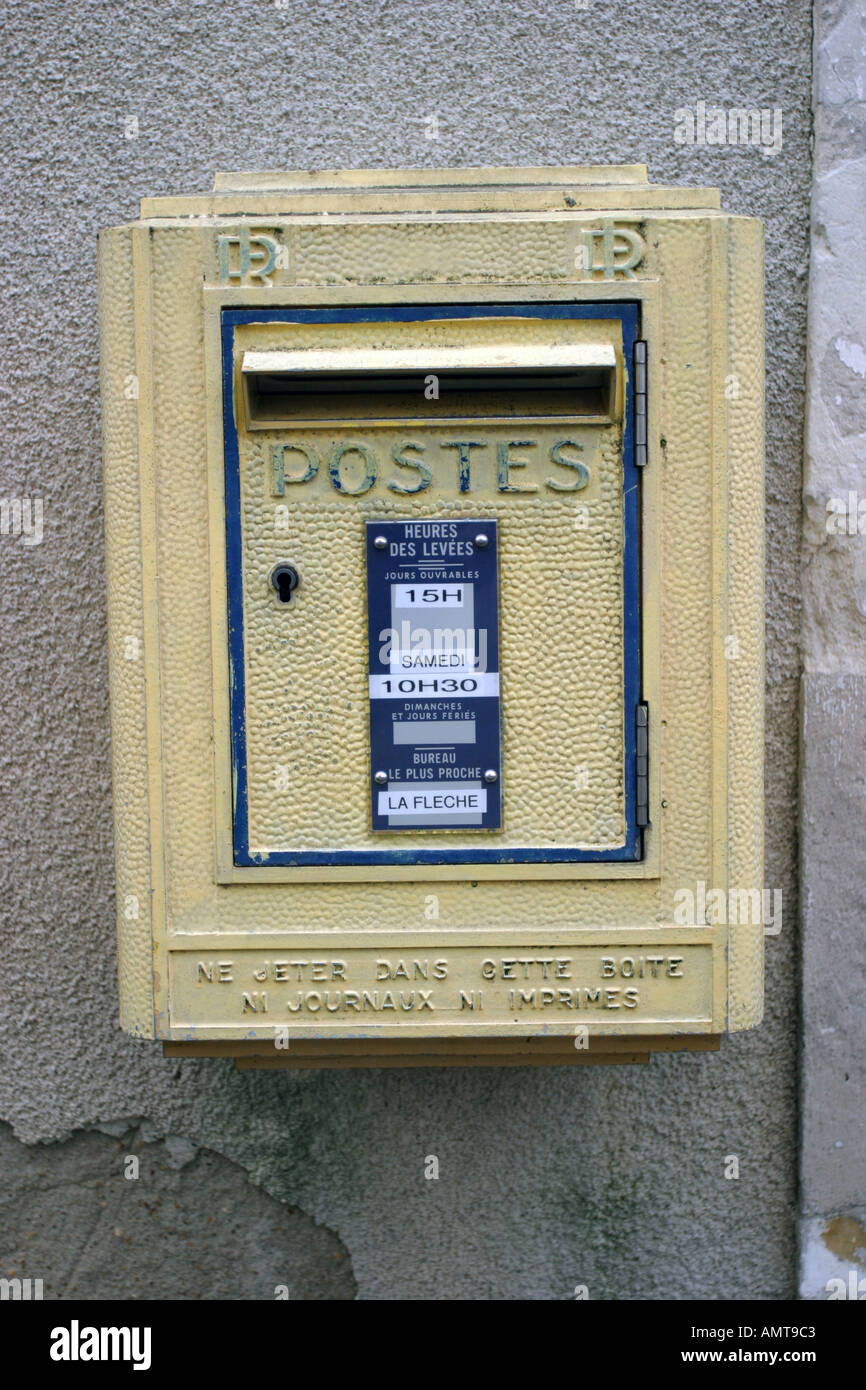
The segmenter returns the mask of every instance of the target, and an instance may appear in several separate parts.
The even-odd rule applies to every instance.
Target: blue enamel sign
[[[502,823],[498,626],[497,521],[423,519],[366,523],[368,609],[372,826],[375,831],[459,829],[498,830]]]

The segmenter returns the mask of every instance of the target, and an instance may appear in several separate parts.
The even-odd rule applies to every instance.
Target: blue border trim
[[[639,525],[638,471],[634,463],[633,347],[638,335],[638,304],[634,301],[598,301],[590,303],[556,303],[354,307],[327,309],[223,309],[221,319],[228,616],[232,755],[234,864],[239,867],[566,863],[635,862],[642,858],[643,836],[636,824],[636,707],[640,697]],[[245,690],[239,449],[233,397],[233,356],[234,332],[236,325],[276,321],[310,323],[405,321],[483,317],[618,318],[622,321],[623,347],[627,371],[623,456],[624,490],[624,704],[626,731],[625,790],[627,836],[623,846],[603,852],[572,849],[416,849],[305,851],[250,854],[248,840],[247,762],[245,728]]]

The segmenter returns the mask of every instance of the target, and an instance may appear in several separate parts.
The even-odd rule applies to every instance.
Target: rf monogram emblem
[[[643,259],[646,247],[643,238],[633,229],[615,225],[611,219],[603,219],[600,227],[585,228],[581,231],[578,245],[575,252],[575,268],[583,273],[584,278],[592,279],[600,276],[607,280],[615,279],[617,274],[635,280],[634,269]]]
[[[276,268],[284,268],[287,251],[274,237],[264,233],[251,234],[248,227],[242,226],[237,235],[222,235],[218,236],[219,278],[221,283],[242,282],[248,278],[264,283]],[[236,248],[237,255],[231,255]]]

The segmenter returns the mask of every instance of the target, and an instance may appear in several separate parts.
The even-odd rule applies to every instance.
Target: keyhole
[[[295,589],[299,586],[300,580],[299,574],[295,567],[289,564],[281,563],[275,567],[271,573],[270,580],[281,604],[288,604]]]

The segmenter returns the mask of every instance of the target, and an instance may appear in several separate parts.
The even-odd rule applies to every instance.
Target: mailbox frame
[[[720,1033],[755,1026],[762,1012],[763,927],[749,923],[675,920],[674,891],[699,875],[711,887],[759,886],[762,874],[762,504],[763,350],[761,227],[754,220],[722,213],[715,190],[654,188],[638,166],[600,170],[370,171],[322,175],[222,176],[213,195],[144,200],[141,221],[100,234],[100,258],[110,654],[121,1017],[128,1032],[163,1039],[174,1053],[243,1056],[249,1065],[401,1065],[636,1060],[653,1047],[713,1047]],[[641,692],[650,709],[649,822],[642,861],[615,864],[435,865],[235,866],[233,855],[221,335],[223,311],[578,304],[637,303],[649,367],[647,465],[641,476]],[[278,952],[448,952],[469,977],[483,953],[560,950],[583,954],[686,951],[701,961],[692,983],[658,1008],[580,1014],[327,1017],[303,1019],[285,1056],[274,1052],[275,1017],[240,1008],[218,972],[231,957],[247,981],[252,963]],[[422,905],[432,879],[443,906],[441,921],[426,922]],[[610,261],[580,261],[576,250],[603,242]],[[195,961],[210,962],[214,983],[189,984]],[[589,1025],[590,1053],[575,1049],[574,1028]],[[732,376],[744,387],[735,411],[724,388]],[[276,249],[250,262],[251,239]],[[730,633],[739,637],[743,660],[729,660]],[[431,275],[423,256],[432,244],[439,258]]]

